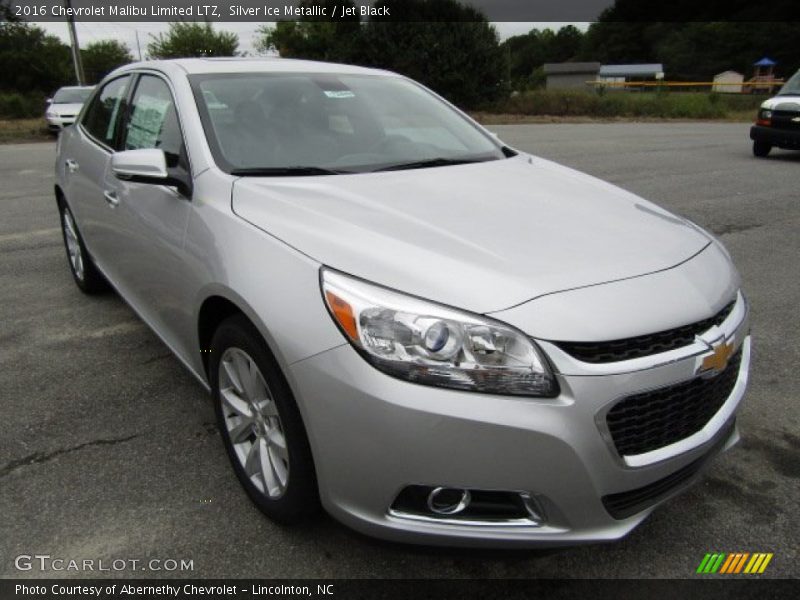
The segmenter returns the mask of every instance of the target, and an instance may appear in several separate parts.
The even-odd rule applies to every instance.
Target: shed
[[[599,71],[601,66],[599,62],[571,62],[566,63],[545,63],[543,66],[546,77],[546,89],[586,89],[587,85],[586,82],[595,80]]]
[[[662,79],[664,70],[663,64],[657,63],[648,63],[645,64],[602,65],[599,72],[599,77],[603,80],[619,80],[621,77],[623,81],[654,79]]]
[[[713,79],[714,84],[711,91],[723,93],[742,93],[744,79],[744,75],[735,71],[728,70],[715,75]]]

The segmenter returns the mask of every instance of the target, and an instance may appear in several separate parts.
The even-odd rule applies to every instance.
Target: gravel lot
[[[759,551],[776,553],[765,576],[798,577],[800,442],[799,379],[800,349],[800,187],[800,153],[776,152],[766,161],[751,157],[746,125],[710,123],[612,124],[492,126],[511,145],[562,162],[613,182],[692,219],[721,236],[741,270],[753,311],[754,361],[750,390],[739,421],[744,442],[714,463],[704,481],[659,510],[627,538],[614,544],[549,551],[470,551],[411,547],[375,541],[354,533],[325,516],[293,530],[277,527],[259,514],[237,484],[216,432],[211,405],[202,388],[118,297],[85,298],[70,280],[52,193],[54,143],[0,146],[0,391],[0,577],[42,576],[38,571],[16,572],[13,561],[18,554],[47,554],[61,558],[192,559],[193,573],[123,571],[127,576],[266,577],[691,577],[706,551]]]

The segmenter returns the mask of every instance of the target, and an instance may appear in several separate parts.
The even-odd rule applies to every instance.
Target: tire
[[[86,248],[71,211],[64,201],[60,199],[58,203],[60,215],[61,229],[67,256],[68,264],[74,280],[79,289],[83,292],[90,295],[98,294],[108,291],[109,285],[103,276],[94,264]]]
[[[313,460],[303,421],[290,389],[274,357],[253,325],[244,316],[238,315],[225,320],[215,332],[210,348],[209,373],[218,425],[223,442],[236,475],[252,501],[267,516],[278,523],[293,524],[319,511],[319,500]]]
[[[772,148],[772,145],[768,143],[759,141],[754,141],[753,146],[753,154],[757,157],[766,157],[770,152]]]

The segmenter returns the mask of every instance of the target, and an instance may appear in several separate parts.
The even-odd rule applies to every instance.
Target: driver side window
[[[173,99],[168,85],[159,77],[148,75],[142,75],[139,80],[132,101],[123,146],[125,150],[158,148],[163,150],[167,158],[168,165],[172,167],[178,166],[183,155],[183,140]]]

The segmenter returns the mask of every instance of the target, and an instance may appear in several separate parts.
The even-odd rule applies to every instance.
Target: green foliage
[[[88,84],[94,84],[98,82],[106,75],[118,67],[133,61],[133,57],[125,44],[116,40],[104,40],[91,43],[81,50],[82,60],[85,74]]]
[[[496,30],[479,11],[453,0],[390,0],[383,3],[392,12],[399,14],[401,4],[404,17],[416,22],[396,22],[386,18],[371,19],[364,27],[365,64],[398,72],[419,81],[458,105],[467,108],[474,108],[507,95],[507,55],[500,46]]]
[[[361,55],[361,28],[358,15],[334,20],[309,17],[299,21],[279,21],[274,27],[264,26],[258,29],[259,37],[254,45],[260,54],[275,50],[282,56],[334,62],[358,62]],[[300,7],[327,6],[329,15],[333,6],[337,5],[337,12],[342,13],[342,7],[353,8],[356,4],[351,0],[302,0]]]
[[[492,106],[493,112],[525,115],[571,117],[583,116],[604,118],[614,117],[679,118],[706,119],[716,119],[729,117],[738,112],[752,110],[753,114],[763,98],[748,96],[722,94],[667,92],[660,91],[643,93],[618,91],[608,91],[600,93],[576,90],[533,90],[515,96]]]
[[[544,83],[542,67],[543,63],[558,62],[566,62],[574,59],[580,52],[583,40],[583,33],[574,26],[570,25],[561,28],[557,33],[550,29],[538,30],[532,30],[527,34],[510,37],[501,44],[508,56],[509,64],[509,74],[512,88],[517,90],[532,89]]]
[[[162,59],[190,57],[237,56],[238,36],[233,32],[215,31],[210,23],[184,22],[171,22],[167,33],[152,35],[152,41],[148,44],[147,51],[150,57],[156,59]]]
[[[33,92],[25,94],[16,92],[4,93],[0,92],[0,119],[20,119],[25,118],[40,117],[44,114],[45,108],[45,99],[43,94],[38,92]]]
[[[595,60],[606,63],[659,62],[664,64],[667,79],[689,81],[710,81],[714,75],[726,70],[735,70],[749,77],[753,72],[753,63],[765,55],[778,62],[777,73],[787,78],[800,68],[800,57],[795,48],[800,35],[800,22],[693,22],[689,23],[637,22],[609,22],[602,19],[592,24],[584,37],[580,58],[588,60]]]
[[[405,22],[393,21],[389,18],[374,18],[361,25],[356,17],[349,21],[334,22],[308,19],[297,22],[280,22],[273,28],[262,27],[259,31],[261,37],[256,44],[260,52],[275,48],[281,56],[357,64],[391,70],[418,80],[455,103],[465,107],[475,107],[504,96],[506,92],[507,58],[499,43],[497,32],[481,13],[454,0],[387,0],[381,4],[388,7],[390,13],[403,14]],[[303,6],[343,4],[329,0],[303,0]]]
[[[368,23],[365,29],[365,39],[367,43],[367,65],[395,71],[421,82],[454,103],[464,107],[475,107],[506,95],[505,66],[506,56],[499,46],[497,35],[493,27],[485,22],[469,22],[463,23],[443,22],[394,23],[373,21]]]
[[[38,26],[19,22],[0,22],[0,90],[10,90],[25,93],[36,91],[51,93],[61,86],[75,83],[69,48],[56,37],[48,34]]]

